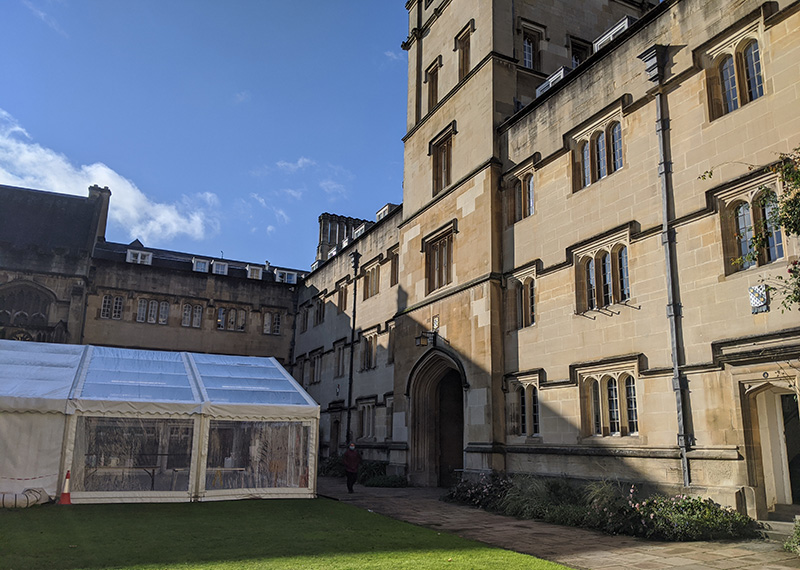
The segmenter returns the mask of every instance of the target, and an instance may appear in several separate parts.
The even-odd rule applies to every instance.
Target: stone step
[[[768,520],[764,521],[758,521],[762,537],[766,539],[780,542],[784,542],[790,538],[794,531],[794,522],[790,522]]]
[[[800,505],[796,504],[776,504],[774,510],[768,514],[768,520],[785,521],[790,521],[794,520],[798,517],[800,517]]]

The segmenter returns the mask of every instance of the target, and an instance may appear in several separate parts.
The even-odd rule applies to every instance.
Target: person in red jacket
[[[361,461],[361,457],[355,448],[355,444],[350,442],[347,450],[343,455],[343,461],[346,473],[348,493],[353,494],[353,486],[357,478],[358,468]]]

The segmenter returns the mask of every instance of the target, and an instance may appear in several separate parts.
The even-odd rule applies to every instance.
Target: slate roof
[[[194,258],[210,261],[216,261],[228,263],[228,270],[227,277],[247,278],[247,265],[265,268],[265,262],[257,263],[219,258],[202,255],[148,247],[144,246],[138,239],[129,244],[110,242],[98,242],[94,249],[93,258],[121,263],[126,262],[128,249],[153,253],[150,267],[192,272]],[[296,269],[270,266],[270,271],[264,270],[262,276],[262,281],[275,281],[273,270],[289,271],[297,274],[298,280],[309,272]],[[212,275],[211,269],[207,274]],[[224,274],[218,277],[226,277]]]
[[[47,250],[91,251],[97,226],[99,202],[86,197],[60,194],[0,185],[0,244],[22,249],[32,247]]]

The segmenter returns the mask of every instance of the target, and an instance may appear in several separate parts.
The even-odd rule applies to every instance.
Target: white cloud
[[[279,208],[273,208],[275,214],[279,221],[280,221],[286,224],[289,223],[290,219],[289,217],[283,209]]]
[[[267,204],[265,199],[259,195],[255,193],[251,193],[250,196],[253,199],[257,202],[263,207],[267,207]]]
[[[69,35],[61,28],[56,20],[37,7],[29,0],[22,0],[22,3],[37,17],[41,20],[49,27],[67,39]]]
[[[384,54],[387,58],[393,61],[400,61],[404,60],[404,57],[396,52],[388,50],[384,52]]]
[[[299,200],[302,196],[303,195],[303,191],[301,190],[289,189],[282,189],[281,192],[292,198]]]
[[[239,92],[234,95],[234,104],[241,104],[251,100],[252,96],[251,92],[247,90]]]
[[[324,191],[330,198],[332,200],[334,200],[341,197],[345,197],[347,194],[346,188],[341,184],[334,181],[330,179],[327,179],[320,182],[320,186]]]
[[[315,165],[317,163],[311,159],[305,157],[301,157],[295,162],[280,161],[275,164],[282,170],[292,173],[304,168]]]
[[[200,240],[218,231],[219,223],[215,213],[220,202],[215,194],[208,192],[182,197],[178,203],[162,203],[152,200],[132,182],[101,162],[78,166],[72,164],[66,156],[53,150],[32,142],[27,133],[10,114],[0,108],[0,183],[59,193],[85,196],[89,185],[108,186],[112,192],[109,211],[109,221],[124,229],[130,239],[140,239],[145,243],[162,244],[181,235]]]
[[[266,229],[267,234],[269,235],[275,232],[276,230],[275,226],[269,225]]]

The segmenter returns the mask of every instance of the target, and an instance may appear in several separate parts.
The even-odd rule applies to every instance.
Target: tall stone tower
[[[407,463],[412,483],[428,485],[445,484],[453,471],[504,469],[504,458],[494,444],[504,439],[503,369],[502,227],[504,214],[499,192],[502,172],[510,166],[501,155],[497,126],[534,99],[537,88],[562,76],[589,56],[593,40],[625,17],[639,18],[651,3],[625,0],[588,0],[581,2],[548,2],[537,0],[408,0],[409,35],[403,46],[408,53],[408,109],[404,159],[404,219],[400,227],[400,288],[396,339],[395,388],[395,412],[405,412],[408,450],[396,450],[391,463]],[[413,339],[423,337],[437,346],[423,354]]]

